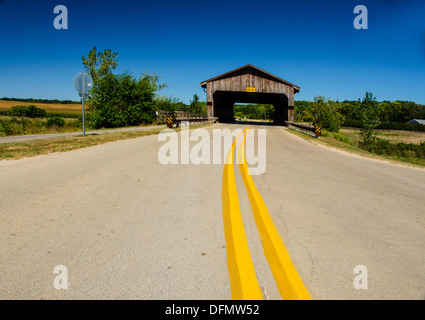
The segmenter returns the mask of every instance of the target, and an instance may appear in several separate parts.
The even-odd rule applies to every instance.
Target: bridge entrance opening
[[[262,93],[239,92],[229,91],[216,91],[213,96],[214,102],[214,116],[217,117],[219,122],[224,122],[226,123],[235,121],[235,103],[264,104],[273,105],[274,111],[270,116],[271,123],[278,125],[283,125],[285,120],[288,121],[288,114],[289,109],[287,96],[284,94]],[[264,119],[263,115],[260,119]]]

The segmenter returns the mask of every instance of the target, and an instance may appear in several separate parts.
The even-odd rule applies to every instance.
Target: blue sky
[[[79,100],[73,86],[73,77],[83,70],[81,59],[94,45],[100,50],[108,48],[119,54],[117,73],[129,69],[137,77],[147,71],[158,74],[169,87],[159,93],[188,103],[195,93],[205,100],[205,94],[199,84],[202,81],[247,64],[252,64],[301,87],[300,93],[295,96],[296,100],[312,100],[316,94],[339,100],[355,100],[362,97],[366,91],[371,91],[380,100],[411,100],[425,105],[425,0],[389,0],[289,1],[253,0],[177,1],[109,1],[51,0],[35,1],[0,0],[0,97],[63,99]],[[356,30],[353,25],[355,5],[366,5],[369,15],[369,30]],[[65,5],[68,9],[69,30],[56,30],[53,25],[54,16],[53,10],[56,5]]]

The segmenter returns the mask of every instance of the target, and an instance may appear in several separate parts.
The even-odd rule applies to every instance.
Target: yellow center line
[[[262,294],[256,276],[253,263],[250,254],[243,224],[235,180],[233,161],[233,156],[236,144],[241,135],[244,134],[246,129],[238,135],[232,146],[227,156],[223,172],[222,195],[223,218],[227,253],[227,259],[232,297],[234,300],[262,300]]]
[[[274,225],[267,208],[250,175],[248,165],[245,158],[245,147],[246,133],[238,149],[238,159],[239,167],[251,204],[256,222],[262,239],[262,243],[265,255],[273,274],[279,291],[283,299],[292,300],[312,300],[295,268],[277,230]]]

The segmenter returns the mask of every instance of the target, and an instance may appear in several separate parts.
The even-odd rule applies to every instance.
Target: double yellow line
[[[282,298],[290,300],[298,299],[303,300],[311,300],[310,296],[291,261],[288,253],[274,225],[267,208],[250,175],[248,165],[245,158],[245,148],[246,134],[250,129],[246,127],[233,143],[224,165],[222,195],[223,216],[227,253],[227,258],[232,298],[238,300],[259,300],[263,298],[250,254],[243,224],[235,180],[233,160],[236,144],[240,137],[244,136],[239,146],[238,157],[239,168],[244,182],[253,211],[255,220],[262,240],[263,249]]]

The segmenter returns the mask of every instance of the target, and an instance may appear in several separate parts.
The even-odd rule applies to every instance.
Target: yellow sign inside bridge
[[[246,92],[256,92],[256,88],[254,87],[246,87]]]

